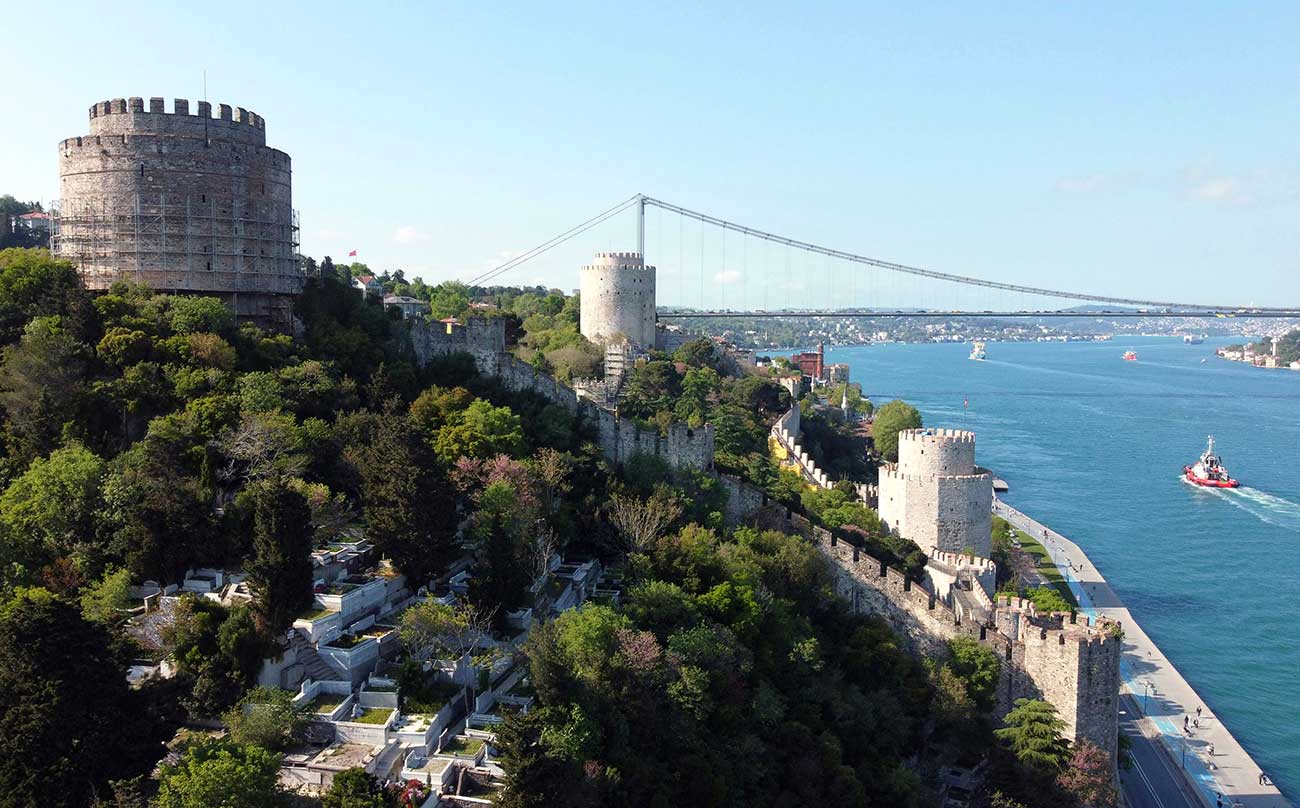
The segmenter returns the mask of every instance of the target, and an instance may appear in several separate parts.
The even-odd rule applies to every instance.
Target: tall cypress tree
[[[297,615],[312,603],[312,534],[310,509],[305,498],[281,481],[268,481],[261,484],[255,495],[253,557],[245,567],[255,592],[254,611],[260,629],[265,633],[275,635],[287,629]]]

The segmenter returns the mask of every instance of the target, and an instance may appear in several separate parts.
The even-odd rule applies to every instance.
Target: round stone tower
[[[281,327],[289,326],[292,298],[304,285],[298,257],[298,228],[291,197],[291,166],[288,154],[266,146],[265,119],[244,109],[220,104],[215,118],[208,102],[199,102],[193,115],[188,100],[176,99],[169,114],[158,96],[145,101],[139,97],[100,102],[90,107],[90,133],[59,143],[60,199],[54,210],[52,244],[55,254],[77,264],[87,288],[106,291],[116,281],[139,282],[159,291],[213,295],[222,298],[242,317]]]
[[[656,311],[655,290],[656,267],[645,266],[639,252],[596,253],[592,264],[582,267],[580,279],[580,326],[583,336],[594,342],[605,342],[619,334],[645,349],[654,348]]]
[[[975,466],[975,436],[973,432],[945,429],[913,429],[899,432],[899,463],[881,468],[879,480],[879,514],[885,527],[917,544],[928,553],[933,550],[958,553],[969,550],[982,559],[991,556],[992,498],[992,478],[988,471]]]

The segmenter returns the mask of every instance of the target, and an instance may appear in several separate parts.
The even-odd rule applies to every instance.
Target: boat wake
[[[1213,489],[1213,492],[1226,498],[1228,502],[1246,511],[1265,523],[1300,533],[1300,504],[1247,486],[1243,486],[1235,489]]]

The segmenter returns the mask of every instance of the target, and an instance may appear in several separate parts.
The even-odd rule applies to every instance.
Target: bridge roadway
[[[808,317],[841,318],[917,317],[922,318],[1015,318],[1022,317],[1045,318],[1186,318],[1191,317],[1224,319],[1239,318],[1300,318],[1300,309],[1272,309],[1264,311],[1238,310],[1209,310],[1151,311],[1144,310],[1092,311],[1084,312],[1051,310],[989,311],[933,310],[861,310],[857,309],[781,311],[756,310],[752,311],[713,311],[683,312],[675,309],[657,311],[657,318],[661,320],[783,318]]]
[[[1220,805],[1247,808],[1288,808],[1292,805],[1273,785],[1260,785],[1261,770],[1144,631],[1081,549],[1075,543],[996,498],[993,512],[1043,543],[1073,592],[1083,612],[1091,616],[1104,616],[1121,622],[1125,635],[1120,669],[1124,694],[1120,701],[1121,729],[1132,741],[1134,770],[1121,774],[1121,784],[1130,805],[1140,808],[1216,808]],[[1201,707],[1200,728],[1183,730],[1183,716],[1195,720],[1197,707]]]

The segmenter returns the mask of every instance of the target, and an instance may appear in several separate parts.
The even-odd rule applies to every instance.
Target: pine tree
[[[1069,747],[1062,734],[1065,724],[1057,715],[1056,709],[1049,702],[1021,698],[1016,700],[1014,709],[1004,717],[1005,728],[996,730],[995,734],[1005,742],[1023,765],[1037,771],[1057,771],[1069,760]]]
[[[256,592],[254,607],[259,629],[269,635],[279,634],[289,627],[295,617],[312,603],[312,578],[310,509],[304,497],[279,480],[261,483],[255,495],[253,557],[246,566],[249,579]]]

